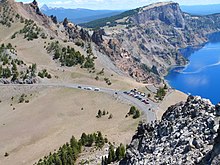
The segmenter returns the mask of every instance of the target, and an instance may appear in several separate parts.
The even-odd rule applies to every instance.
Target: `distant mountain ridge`
[[[53,8],[46,6],[48,5],[44,5],[41,7],[41,11],[45,14],[49,16],[51,15],[55,15],[58,19],[58,21],[63,21],[66,17],[71,21],[77,24],[82,23],[90,22],[91,21],[102,18],[107,17],[108,17],[119,14],[124,11],[116,10],[96,10],[86,9],[80,8],[74,9],[58,8]]]

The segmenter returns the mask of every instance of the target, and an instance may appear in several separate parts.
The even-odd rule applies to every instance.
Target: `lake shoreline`
[[[208,38],[209,38],[209,41],[203,43],[198,45],[192,46],[188,46],[185,48],[180,49],[178,50],[184,57],[185,59],[186,57],[187,63],[188,64],[182,65],[171,65],[167,70],[167,74],[164,76],[163,81],[167,84],[168,88],[170,88],[177,91],[181,92],[187,95],[188,97],[190,94],[185,92],[181,90],[179,90],[175,88],[170,84],[169,80],[166,79],[169,75],[171,72],[172,71],[177,68],[183,68],[184,71],[188,66],[189,66],[191,61],[189,59],[190,56],[194,53],[205,47],[205,45],[210,44],[208,43],[212,43],[211,38],[214,34],[210,34]],[[190,53],[186,55],[185,51],[189,50],[190,48]],[[217,34],[220,34],[220,32],[217,32]]]
[[[216,43],[209,42],[201,49],[200,49],[192,54],[189,54],[188,58],[189,62],[187,65],[179,66],[171,66],[169,70],[169,73],[164,77],[164,81],[173,89],[176,89],[185,93],[195,95],[201,96],[201,97],[209,99],[213,104],[217,104],[220,100],[219,101],[218,93],[220,93],[220,89],[218,84],[219,80],[218,76],[217,76],[220,72],[220,53],[219,55],[220,49],[220,42],[214,42]]]

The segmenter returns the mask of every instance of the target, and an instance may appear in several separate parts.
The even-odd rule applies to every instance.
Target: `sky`
[[[138,7],[145,6],[152,3],[160,1],[168,1],[166,0],[38,0],[36,1],[40,4],[38,5],[41,6],[44,4],[45,4],[51,7],[55,7],[74,8],[79,8],[96,9],[102,10],[100,9],[118,10],[123,9],[121,10],[128,9],[133,9]],[[216,4],[220,4],[220,0],[174,0],[173,1],[178,3],[181,5],[197,5]],[[17,0],[15,1],[24,2],[30,2],[30,0]]]

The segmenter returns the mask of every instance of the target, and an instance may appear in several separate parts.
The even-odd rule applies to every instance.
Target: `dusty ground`
[[[173,90],[169,92],[168,93],[165,97],[163,101],[159,104],[158,109],[155,110],[157,115],[158,120],[160,120],[165,111],[172,105],[176,105],[175,104],[180,102],[182,101],[186,101],[187,97],[187,95],[186,94],[181,92],[177,90]]]
[[[112,142],[121,143],[121,142],[125,144],[130,142],[132,136],[135,132],[139,120],[136,120],[125,118],[130,106],[116,101],[115,97],[99,93],[67,89],[52,88],[48,89],[42,88],[37,89],[33,88],[28,90],[27,98],[31,101],[27,105],[26,103],[18,104],[17,101],[20,95],[26,91],[27,89],[19,89],[1,88],[0,119],[0,163],[6,165],[28,165],[32,164],[40,158],[46,155],[51,151],[52,152],[64,143],[68,141],[71,137],[73,135],[79,138],[83,132],[90,133],[97,131],[101,131]],[[108,111],[113,114],[113,119],[109,120],[107,116],[97,120],[96,115],[99,109]],[[9,157],[4,157],[5,152],[9,152]],[[11,96],[14,96],[14,101],[10,100]],[[10,96],[9,91],[13,91]],[[12,110],[14,106],[16,110]],[[11,107],[10,104],[14,104]],[[85,110],[81,110],[82,107]]]
[[[5,40],[6,42],[10,40],[11,36],[15,33],[14,32],[18,31],[23,28],[24,25],[23,25],[19,23],[14,25],[9,28],[5,26],[0,26],[0,41],[1,45],[3,42],[5,45]]]

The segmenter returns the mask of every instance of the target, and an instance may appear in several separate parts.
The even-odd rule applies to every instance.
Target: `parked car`
[[[139,96],[135,94],[134,97],[134,98],[138,98]]]
[[[136,94],[135,97],[136,98],[140,98],[140,96]]]
[[[95,88],[94,91],[100,91],[100,88]]]
[[[92,88],[90,87],[85,88],[88,90],[92,90]]]
[[[140,100],[143,102],[146,100],[143,98]]]
[[[146,104],[150,104],[146,101],[148,100],[143,100],[142,102]]]
[[[130,91],[129,96],[134,96],[134,94],[135,93],[131,92]]]
[[[83,87],[79,86],[77,87],[80,89]]]

